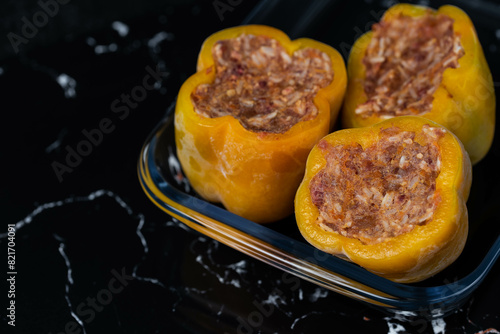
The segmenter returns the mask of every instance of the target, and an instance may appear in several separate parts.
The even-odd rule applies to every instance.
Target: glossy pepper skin
[[[443,125],[457,135],[464,145],[473,164],[479,162],[487,153],[491,146],[494,134],[496,102],[492,77],[479,40],[473,24],[468,15],[459,8],[450,5],[446,5],[433,12],[446,15],[454,20],[453,29],[460,37],[460,41],[465,53],[458,61],[460,67],[446,69],[443,74],[442,82],[433,95],[432,109],[426,113],[419,115]],[[379,122],[383,119],[375,115],[365,118],[355,113],[356,107],[367,100],[364,90],[365,67],[362,61],[366,50],[372,38],[372,31],[361,36],[354,44],[348,59],[348,71],[349,83],[342,112],[342,121],[343,127],[363,127]],[[406,4],[397,4],[386,11],[381,21],[388,21],[400,14],[415,17],[423,15],[429,11],[428,7]]]
[[[341,55],[331,47],[311,39],[303,38],[292,41],[281,31],[271,27],[259,25],[247,25],[222,30],[208,37],[203,44],[199,55],[196,73],[186,80],[179,91],[175,113],[175,134],[178,157],[185,173],[194,189],[205,199],[209,201],[222,203],[227,210],[257,223],[265,223],[279,220],[293,214],[293,201],[296,190],[302,178],[308,153],[315,143],[329,132],[336,120],[344,95],[347,84],[346,68]],[[290,54],[301,48],[310,47],[325,52],[331,59],[334,76],[332,83],[319,91],[313,101],[318,109],[318,115],[313,119],[298,123],[284,133],[280,134],[262,132],[258,133],[246,130],[237,119],[231,116],[216,118],[206,118],[195,112],[191,99],[191,92],[200,84],[213,82],[215,77],[215,69],[211,51],[214,44],[220,40],[235,38],[242,34],[264,35],[276,39]]]
[[[323,152],[316,146],[312,149],[307,161],[306,172],[295,199],[295,211],[297,223],[301,234],[310,244],[323,251],[344,257],[374,273],[394,281],[405,283],[421,281],[441,271],[455,260],[463,250],[468,232],[468,216],[466,204],[472,180],[472,167],[469,157],[462,144],[452,132],[446,131],[445,135],[438,140],[441,156],[441,171],[436,180],[436,192],[441,198],[431,221],[424,225],[417,226],[411,231],[375,244],[363,244],[357,239],[345,237],[335,232],[327,232],[316,223],[319,211],[312,201],[309,185],[313,176],[325,167],[326,163]],[[364,149],[376,141],[381,129],[395,126],[405,131],[412,131],[416,133],[415,141],[419,141],[419,136],[425,123],[433,127],[441,127],[436,123],[417,116],[399,116],[368,127],[339,130],[325,137],[326,141],[333,146],[350,144],[357,141]]]

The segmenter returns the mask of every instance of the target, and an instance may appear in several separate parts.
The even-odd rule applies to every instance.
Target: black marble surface
[[[2,118],[0,153],[3,175],[0,187],[2,221],[0,235],[0,248],[4,262],[1,273],[1,333],[324,333],[384,333],[500,333],[500,264],[496,264],[469,301],[450,316],[431,321],[415,318],[405,321],[353,300],[283,273],[191,230],[162,212],[149,201],[140,187],[136,170],[141,146],[174,99],[182,82],[195,71],[195,62],[201,43],[210,33],[245,21],[275,25],[293,37],[306,36],[330,43],[346,56],[348,48],[374,15],[392,5],[394,1],[267,1],[256,16],[250,16],[257,3],[249,0],[116,2],[105,5],[90,1],[61,1],[57,11],[24,43],[18,44],[18,54],[7,36],[10,31],[22,36],[23,18],[42,20],[40,2],[3,2],[3,54],[0,59],[0,90]],[[500,82],[500,22],[496,19],[500,9],[491,3],[474,2],[473,20],[491,29],[478,29],[496,82]],[[8,223],[15,229],[15,267],[8,268]],[[7,307],[13,300],[15,304],[15,327],[8,324],[13,318]],[[454,1],[459,7],[466,1]]]

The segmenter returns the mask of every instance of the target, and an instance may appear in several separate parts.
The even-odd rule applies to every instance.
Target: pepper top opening
[[[443,14],[436,14],[429,10],[425,15],[413,17],[400,14],[396,17],[373,25],[373,33],[371,41],[367,48],[363,61],[366,71],[366,77],[364,83],[364,90],[368,100],[356,108],[355,113],[365,118],[375,115],[386,117],[409,115],[420,115],[432,110],[433,94],[441,83],[444,71],[448,68],[455,68],[459,66],[458,59],[464,55],[464,50],[460,42],[460,37],[453,30],[453,19]]]
[[[276,39],[265,36],[258,36],[250,34],[243,34],[238,37],[219,41],[212,47],[212,55],[215,63],[216,75],[214,83],[199,85],[190,96],[196,112],[202,116],[212,118],[232,115],[248,130],[256,132],[284,133],[298,122],[310,120],[317,116],[318,110],[312,101],[317,92],[331,83],[334,75],[330,57],[325,53],[313,48],[302,48],[289,55]]]
[[[430,221],[440,200],[439,195],[436,191],[436,180],[441,170],[441,156],[438,141],[445,133],[444,129],[425,125],[423,129],[424,143],[415,142],[415,132],[404,131],[396,127],[386,128],[380,131],[377,143],[365,148],[355,142],[348,145],[333,146],[323,140],[318,143],[318,147],[323,151],[326,161],[326,166],[314,176],[309,185],[312,202],[320,212],[316,222],[325,230],[360,240],[363,244],[375,244],[411,231],[418,225],[423,225]]]

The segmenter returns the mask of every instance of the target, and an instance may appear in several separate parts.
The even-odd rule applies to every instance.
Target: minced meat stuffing
[[[453,19],[445,15],[429,13],[423,16],[415,17],[401,15],[388,21],[374,24],[373,29],[373,36],[363,60],[366,70],[366,78],[364,84],[364,90],[367,96],[367,101],[356,108],[355,112],[365,118],[374,115],[389,117],[404,115],[417,115],[425,113],[432,109],[433,95],[441,83],[444,70],[448,68],[455,68],[459,66],[458,59],[464,55],[459,36],[453,31]]]
[[[314,118],[319,111],[312,101],[318,90],[330,84],[334,78],[330,57],[325,53],[313,48],[299,49],[290,56],[277,40],[268,37],[244,34],[236,38],[218,41],[212,49],[212,55],[215,63],[216,75],[214,84],[202,84],[193,91],[191,98],[197,112],[201,115],[212,118],[230,115],[234,116],[246,129],[257,132],[284,133],[296,123]]]
[[[436,192],[436,179],[440,173],[441,159],[438,141],[446,131],[440,128],[424,126],[423,131],[425,143],[421,144],[414,141],[415,133],[393,127],[382,130],[376,143],[364,149],[358,144],[332,146],[322,139],[318,144],[320,149],[324,152],[327,163],[325,168],[313,177],[310,184],[310,191],[313,203],[320,209],[317,221],[325,230],[335,232],[347,237],[357,239],[366,244],[375,244],[396,236],[412,231],[415,226],[425,224],[432,219],[436,207],[439,202],[439,196]]]

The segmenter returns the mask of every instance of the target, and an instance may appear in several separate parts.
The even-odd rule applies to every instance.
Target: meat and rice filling
[[[448,68],[455,68],[459,66],[458,59],[464,55],[459,36],[453,32],[453,19],[445,15],[429,13],[421,17],[400,16],[389,21],[377,23],[373,27],[373,37],[367,49],[363,60],[366,70],[366,79],[364,85],[367,101],[357,107],[355,112],[363,117],[368,117],[374,115],[390,117],[404,115],[418,115],[431,111],[434,93],[442,81],[443,72]]]
[[[431,220],[439,200],[439,196],[436,192],[436,179],[440,172],[441,158],[437,141],[445,134],[443,129],[426,126],[422,129],[426,144],[415,143],[415,133],[401,130],[396,127],[387,128],[381,131],[377,143],[364,149],[358,144],[332,146],[322,139],[318,144],[320,149],[324,151],[327,163],[325,168],[315,175],[310,184],[310,191],[313,203],[319,208],[318,224],[327,231],[333,231],[347,237],[358,239],[365,244],[375,244],[396,236],[412,231],[415,226],[425,224]]]
[[[284,133],[296,123],[314,118],[319,113],[312,100],[318,90],[330,84],[333,78],[331,59],[326,53],[312,48],[306,48],[295,51],[291,57],[277,40],[264,36],[245,34],[236,38],[218,41],[213,47],[212,52],[216,70],[216,76],[214,84],[202,84],[193,91],[191,98],[197,112],[203,116],[212,118],[231,115],[238,119],[246,129],[256,132]]]

